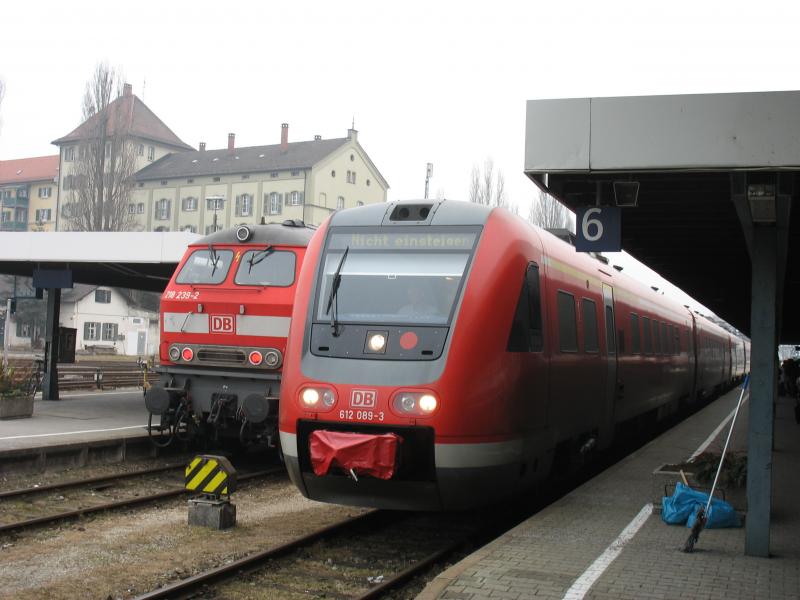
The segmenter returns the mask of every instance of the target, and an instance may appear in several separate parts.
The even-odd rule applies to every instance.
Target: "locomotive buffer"
[[[187,466],[185,472],[185,485],[186,489],[200,494],[188,500],[188,524],[208,527],[213,529],[222,530],[234,527],[236,522],[236,506],[230,502],[230,494],[235,491],[237,480],[236,471],[226,457],[207,455],[201,455],[195,457]]]

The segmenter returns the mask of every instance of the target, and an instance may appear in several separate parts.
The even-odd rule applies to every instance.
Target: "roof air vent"
[[[431,209],[431,204],[398,204],[391,213],[390,217],[390,221],[425,221],[429,216]]]

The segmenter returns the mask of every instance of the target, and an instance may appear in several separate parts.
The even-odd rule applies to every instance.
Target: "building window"
[[[222,210],[224,206],[224,197],[207,197],[207,210],[214,210],[212,211]]]
[[[64,148],[64,161],[67,162],[72,162],[74,159],[74,146],[69,146]]]
[[[111,303],[111,290],[96,289],[95,292],[95,303]]]
[[[114,323],[102,323],[102,341],[116,341],[118,333],[118,324]]]
[[[298,191],[294,191],[290,193],[289,198],[289,204],[293,206],[299,206],[301,203],[301,195]]]
[[[198,207],[198,198],[192,196],[186,197],[182,199],[182,211],[196,211]]]
[[[41,198],[47,198],[51,197],[51,192],[52,188],[50,187],[40,187],[38,190],[38,197]]]
[[[51,209],[37,209],[35,212],[35,220],[38,222],[47,222],[51,220]]]
[[[194,182],[194,179],[193,178],[189,178],[188,180],[187,178],[187,183],[191,183],[190,184]]]
[[[337,171],[333,170],[331,172],[331,177],[334,178],[335,178],[336,174],[336,172]]]
[[[271,178],[277,178],[279,176],[279,172],[274,171],[270,173]]]
[[[319,205],[325,207],[327,203],[327,198],[326,193],[320,193],[319,196]]]
[[[354,154],[351,154],[350,157],[351,162],[355,161],[354,160]]]
[[[347,183],[351,183],[351,171],[348,170],[346,174],[346,181]]]
[[[144,214],[144,203],[138,203],[137,206],[137,214]]]
[[[339,210],[344,208],[345,204],[345,202],[344,197],[340,196],[338,197],[337,198],[336,209]]]
[[[157,226],[154,231],[157,232],[169,232],[170,230],[170,228],[166,226]]]
[[[100,340],[101,324],[98,322],[84,322],[84,330],[83,334],[84,340],[90,340],[88,341],[96,340]]]
[[[166,180],[162,180],[161,179],[160,184],[163,186],[167,185],[168,181]]]
[[[269,194],[269,207],[268,211],[270,215],[274,215],[281,214],[281,199],[280,194],[273,192]]]
[[[220,181],[220,177],[213,177],[213,181],[215,182],[219,182]]]
[[[62,217],[71,218],[74,214],[74,203],[68,202],[62,205]]]
[[[366,181],[366,185],[369,187],[371,183],[370,179],[367,179]]]
[[[154,146],[148,146],[148,151],[147,158],[149,161],[153,161],[154,159],[155,154],[155,150]]]
[[[162,198],[155,203],[155,216],[156,220],[166,220],[170,218],[171,199]]]
[[[3,190],[0,194],[3,200],[10,200],[11,198],[11,190]]]
[[[16,326],[16,337],[21,338],[31,338],[31,323],[24,323],[20,321],[17,321]]]
[[[252,213],[253,196],[249,194],[243,194],[236,197],[236,209],[235,211],[237,216],[250,216]]]
[[[249,179],[250,177],[250,175],[249,174],[245,174],[240,177],[243,179]]]
[[[72,189],[73,176],[72,175],[68,175],[63,177],[63,187],[65,191],[68,191]]]
[[[3,224],[4,223],[10,222],[10,217],[11,215],[10,211],[3,211],[0,220]]]
[[[291,172],[291,176],[295,177],[299,176],[300,173],[299,170],[294,170],[292,171]]]
[[[134,203],[130,203],[128,206],[128,213],[131,214],[136,214],[137,212],[137,205]]]
[[[357,201],[356,204],[358,206],[363,206],[364,204],[365,203],[361,201]]]
[[[185,225],[182,229],[182,231],[186,232],[195,233],[197,232],[197,227],[194,225]]]
[[[143,144],[139,144],[137,147],[137,156],[143,156],[144,154],[144,146]]]
[[[205,227],[205,234],[207,235],[213,233],[222,229],[223,228],[219,225],[216,226],[212,224]]]

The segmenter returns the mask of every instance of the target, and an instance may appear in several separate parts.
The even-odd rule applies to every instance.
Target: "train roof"
[[[484,225],[494,207],[481,205],[469,202],[448,200],[416,200],[397,202],[381,203],[337,211],[331,218],[330,226],[421,226]]]
[[[225,244],[239,245],[243,243],[250,244],[263,244],[306,247],[314,233],[315,229],[308,226],[300,220],[288,220],[281,223],[259,224],[250,224],[246,225],[252,233],[251,237],[242,243],[237,237],[237,232],[241,226],[215,232],[199,239],[191,245]]]

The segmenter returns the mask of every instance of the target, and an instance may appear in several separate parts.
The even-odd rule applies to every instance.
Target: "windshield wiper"
[[[209,242],[208,247],[212,264],[212,270],[211,277],[213,278],[218,265],[219,259],[211,243]]]
[[[258,264],[270,255],[275,252],[274,246],[268,246],[263,249],[259,251],[254,253],[248,260],[249,266],[248,273],[251,273],[253,266]]]
[[[349,251],[349,246],[347,246],[341,258],[333,277],[325,314],[327,314],[331,313],[331,323],[332,333],[334,337],[338,337],[338,322],[337,324],[338,302],[336,299],[341,281],[341,272]],[[331,311],[332,304],[334,309],[332,313]]]

